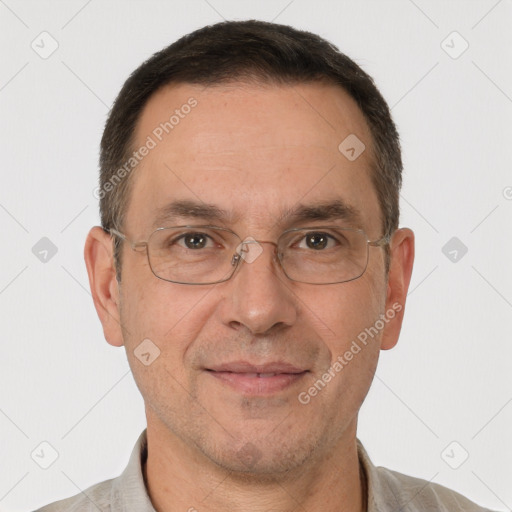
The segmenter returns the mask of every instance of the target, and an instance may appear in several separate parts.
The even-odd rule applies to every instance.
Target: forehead
[[[231,83],[209,87],[187,84],[175,84],[162,88],[151,97],[141,115],[136,128],[134,148],[150,147],[134,171],[131,196],[126,218],[129,227],[144,233],[157,222],[170,203],[184,200],[216,206],[233,215],[225,220],[244,224],[255,230],[286,220],[286,212],[296,211],[299,204],[306,207],[318,203],[341,202],[347,209],[360,214],[357,221],[362,224],[379,224],[379,208],[370,177],[372,162],[372,141],[366,121],[354,101],[340,88],[319,83],[282,86]],[[350,160],[338,147],[345,140],[354,141],[353,136],[367,147],[356,160]]]

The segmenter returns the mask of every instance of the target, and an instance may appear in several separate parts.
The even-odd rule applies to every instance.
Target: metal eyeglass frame
[[[233,270],[229,276],[220,280],[204,283],[190,283],[166,279],[156,274],[152,267],[149,255],[148,245],[151,238],[157,232],[170,229],[183,228],[206,228],[219,230],[228,232],[234,235],[240,240],[240,244],[237,246],[258,243],[258,244],[267,243],[274,245],[278,263],[285,276],[292,281],[316,285],[335,284],[339,284],[352,281],[358,279],[364,274],[367,269],[369,260],[369,246],[379,247],[383,247],[389,244],[391,237],[389,234],[372,241],[368,239],[364,230],[355,228],[341,228],[333,225],[327,226],[318,226],[293,228],[286,230],[281,234],[276,242],[271,241],[251,240],[246,241],[242,240],[238,234],[227,228],[211,225],[181,225],[181,226],[159,227],[151,233],[146,241],[135,242],[119,231],[113,228],[106,230],[109,234],[117,236],[129,244],[131,249],[138,252],[141,249],[146,248],[146,252],[150,269],[155,277],[164,281],[178,284],[195,285],[205,285],[222,283],[232,278],[244,258],[238,253],[234,252],[231,262],[233,266]],[[308,230],[332,229],[335,228],[347,231],[353,231],[362,233],[366,237],[367,250],[367,254],[365,267],[359,275],[350,279],[328,283],[312,283],[290,278],[282,264],[281,257],[281,253],[277,252],[279,242],[284,235],[290,232]]]

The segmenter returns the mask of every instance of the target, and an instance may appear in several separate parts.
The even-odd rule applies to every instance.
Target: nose
[[[222,319],[225,324],[235,329],[246,328],[253,334],[269,333],[293,325],[297,317],[297,302],[291,288],[292,282],[287,279],[279,265],[275,243],[251,239],[241,243],[237,251],[240,259],[235,275],[226,284],[230,292],[222,307]]]

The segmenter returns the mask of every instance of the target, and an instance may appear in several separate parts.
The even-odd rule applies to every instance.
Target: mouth
[[[251,364],[243,361],[220,365],[212,368],[205,368],[206,372],[217,380],[238,392],[247,395],[267,395],[276,393],[285,390],[303,379],[309,371],[287,363],[279,362],[257,365]]]

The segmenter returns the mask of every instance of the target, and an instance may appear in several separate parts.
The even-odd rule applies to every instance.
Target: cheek
[[[341,350],[367,328],[373,325],[383,311],[385,303],[385,285],[383,281],[377,283],[369,272],[357,280],[337,285],[332,285],[332,289],[327,288],[313,298],[304,300],[318,316],[325,326],[324,330],[332,340],[332,349]]]
[[[190,290],[180,290],[179,286],[156,279],[150,285],[146,282],[144,286],[139,282],[126,282],[122,295],[121,321],[123,326],[123,333],[127,357],[136,382],[143,396],[148,398],[151,403],[162,403],[174,408],[180,403],[185,402],[190,391],[189,378],[184,363],[187,351],[197,337],[202,325],[200,319],[205,317],[205,306],[201,299],[207,291],[200,293]]]
[[[330,379],[328,374],[336,376],[332,379],[333,384],[330,393],[326,394],[325,399],[330,394],[331,400],[344,404],[344,409],[333,411],[333,415],[355,414],[367,393],[374,376],[380,352],[380,341],[383,329],[376,329],[375,326],[384,310],[385,298],[384,288],[381,283],[378,287],[369,274],[366,278],[362,278],[356,281],[343,284],[343,293],[331,294],[329,300],[324,300],[325,322],[329,324],[332,330],[328,337],[324,337],[324,342],[330,353],[329,367],[324,368],[323,379]]]
[[[125,347],[133,349],[144,339],[150,339],[159,349],[162,355],[169,355],[168,359],[176,364],[182,361],[187,349],[195,340],[212,312],[212,306],[208,298],[211,288],[188,287],[163,281],[151,276],[144,280],[128,280],[122,288],[121,299],[121,319],[124,330]]]

